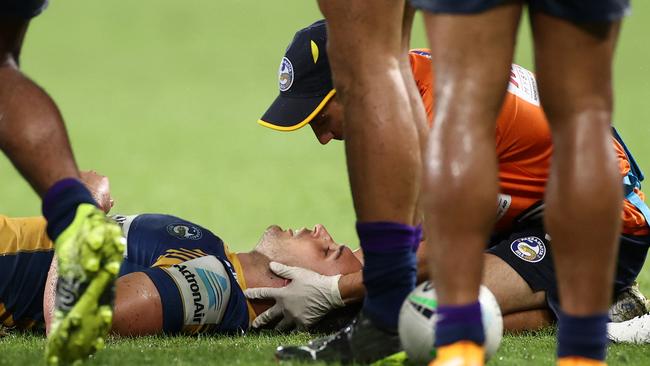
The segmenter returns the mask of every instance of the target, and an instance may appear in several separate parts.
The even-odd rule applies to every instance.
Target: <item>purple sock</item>
[[[58,237],[70,224],[73,220],[76,213],[76,208],[83,203],[89,203],[95,205],[97,204],[88,190],[79,180],[72,178],[67,178],[59,181],[52,185],[43,198],[42,209],[43,214],[47,221],[47,233],[51,240],[55,241]]]
[[[435,332],[435,347],[445,346],[460,341],[471,341],[482,346],[485,340],[484,331],[482,321],[480,304],[478,301],[467,305],[453,306],[439,306],[437,309],[437,318]]]
[[[358,222],[357,229],[364,255],[363,281],[366,288],[366,295],[363,307],[364,314],[371,318],[380,327],[396,331],[399,311],[405,298],[415,286],[416,274],[416,258],[415,254],[421,234],[421,229],[407,225],[391,222]]]
[[[600,314],[592,316],[581,317],[568,315],[561,311],[558,311],[558,347],[557,349],[558,357],[577,356],[601,361],[605,360],[608,342],[607,337],[607,322],[610,320],[607,314]]]

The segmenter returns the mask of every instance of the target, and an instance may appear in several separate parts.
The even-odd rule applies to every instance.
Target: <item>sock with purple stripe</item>
[[[56,182],[46,193],[43,199],[42,208],[43,215],[47,221],[47,233],[51,240],[55,241],[64,230],[68,227],[75,217],[77,207],[83,203],[88,203],[96,205],[96,203],[88,189],[78,180],[73,178],[67,178]]]
[[[421,232],[417,227],[391,222],[358,222],[357,229],[364,255],[363,280],[366,290],[366,295],[363,307],[364,314],[372,319],[377,326],[396,331],[400,308],[405,298],[415,288],[416,274],[416,250],[419,243]]]
[[[437,309],[437,318],[435,332],[435,347],[445,346],[460,341],[471,341],[482,346],[485,340],[484,332],[481,315],[480,303],[478,301],[467,305],[453,306],[439,306]]]
[[[568,315],[561,311],[558,311],[558,357],[576,356],[601,361],[605,360],[608,341],[607,338],[607,323],[609,319],[607,314],[603,314],[581,317]]]

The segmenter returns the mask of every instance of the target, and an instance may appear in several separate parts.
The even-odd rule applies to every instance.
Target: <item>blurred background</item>
[[[335,239],[357,247],[354,219],[342,143],[336,141],[325,147],[319,145],[308,127],[293,133],[281,133],[258,126],[256,122],[277,93],[277,69],[285,49],[296,31],[321,17],[315,1],[295,0],[271,1],[207,0],[171,1],[140,0],[136,1],[53,0],[48,9],[31,23],[22,53],[22,69],[53,96],[63,113],[80,168],[96,170],[110,177],[115,204],[113,212],[128,214],[150,212],[174,214],[208,227],[238,251],[250,248],[270,223],[295,228],[325,223]],[[616,124],[643,168],[650,173],[650,3],[636,0],[633,14],[624,24],[616,58]],[[40,201],[6,159],[0,159],[0,213],[15,216],[40,215]],[[515,62],[533,70],[528,26],[525,21]],[[413,33],[413,47],[427,47],[420,16]]]

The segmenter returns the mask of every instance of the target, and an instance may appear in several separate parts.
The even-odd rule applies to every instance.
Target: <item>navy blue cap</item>
[[[278,71],[280,93],[258,122],[262,125],[280,131],[292,131],[301,128],[312,120],[335,94],[326,48],[327,41],[326,20],[320,20],[298,31],[286,50]]]

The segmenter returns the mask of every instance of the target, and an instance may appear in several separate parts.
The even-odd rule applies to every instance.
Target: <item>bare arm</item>
[[[57,261],[56,257],[54,257],[51,264],[46,281],[43,299],[43,308],[44,318],[46,326],[46,333],[49,333],[50,328],[53,317],[54,310],[55,306],[56,282],[57,278]]]
[[[361,301],[365,294],[365,288],[363,284],[363,278],[362,273],[363,272],[359,271],[351,274],[344,275],[340,278],[338,283],[339,289],[340,294],[342,299],[345,304],[355,303]]]
[[[343,275],[339,280],[339,289],[342,299],[345,304],[349,304],[358,302],[362,300],[365,294],[365,288],[363,284],[363,279],[362,270],[354,273]],[[426,258],[426,242],[422,241],[416,254],[417,258],[417,283],[420,283],[428,278],[428,264]],[[357,258],[363,263],[363,253],[361,249],[357,249],[354,253]]]
[[[112,332],[119,335],[126,336],[142,336],[162,333],[163,329],[163,317],[162,300],[156,287],[149,277],[144,272],[134,272],[119,278],[116,282],[116,292]]]
[[[93,170],[88,171],[82,171],[80,174],[80,179],[89,190],[97,203],[100,209],[107,213],[108,213],[115,203],[111,196],[110,191],[110,183],[108,177],[102,175]]]
[[[163,322],[162,301],[156,287],[146,274],[139,272],[134,272],[118,278],[115,284],[116,292],[112,330],[116,335],[131,336],[142,336],[162,333],[163,328]],[[46,324],[46,331],[49,332],[53,320],[57,272],[57,261],[53,259],[47,278],[43,301],[44,316]]]

